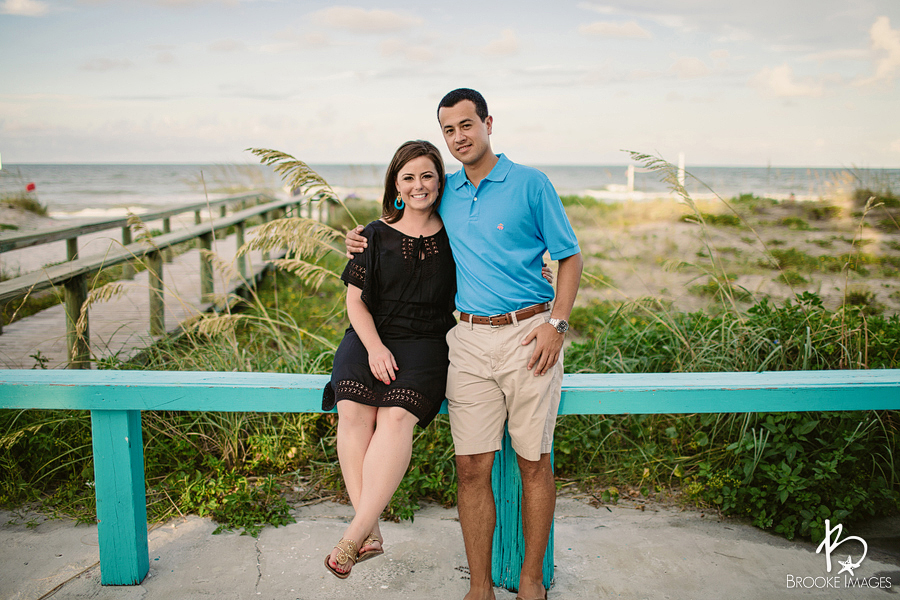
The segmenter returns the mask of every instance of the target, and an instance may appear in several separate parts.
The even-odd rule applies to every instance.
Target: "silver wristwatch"
[[[563,319],[549,318],[548,323],[555,327],[558,333],[565,334],[569,327],[569,323]]]

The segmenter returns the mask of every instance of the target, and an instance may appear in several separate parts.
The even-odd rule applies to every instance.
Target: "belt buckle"
[[[493,324],[493,320],[494,318],[498,318],[506,316],[505,314],[496,314],[498,315],[489,316],[488,318],[490,327],[493,328],[498,328],[502,326],[503,325],[495,325]]]

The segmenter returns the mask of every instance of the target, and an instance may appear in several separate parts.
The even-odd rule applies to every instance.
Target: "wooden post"
[[[149,328],[151,336],[160,336],[165,334],[165,307],[163,297],[163,263],[161,255],[159,251],[154,251],[147,254],[148,265],[149,287]]]
[[[131,261],[126,261],[123,265],[123,271],[122,275],[123,279],[130,280],[134,280],[135,270]],[[130,227],[127,225],[122,228],[122,244],[126,247],[132,243],[132,233]]]
[[[163,252],[164,261],[171,263],[173,260],[174,255],[173,251],[171,247],[166,247]],[[163,219],[163,230],[164,234],[171,233],[171,219],[168,217]]]
[[[220,207],[220,217],[224,218],[227,214],[227,206],[223,203]]]
[[[73,237],[66,240],[67,248],[67,261],[72,261],[76,259],[78,254],[78,242],[77,237]]]
[[[269,221],[270,212],[266,211],[266,212],[261,213],[262,222],[265,223]],[[262,261],[268,261],[270,257],[269,251],[264,251],[262,254]]]
[[[211,252],[213,236],[212,232],[199,235],[201,252],[200,255],[201,295],[201,302],[211,302],[214,290],[212,263],[208,255],[203,252],[205,250]]]
[[[79,275],[66,281],[64,285],[64,290],[67,336],[68,369],[83,369],[90,368],[89,357],[90,353],[89,346],[89,327],[86,315],[86,325],[81,336],[76,332],[76,324],[81,314],[82,308],[87,298],[87,284],[85,275]]]
[[[198,210],[194,212],[194,221],[195,225],[199,225],[202,221],[201,214],[201,212],[202,211]]]
[[[101,585],[135,585],[140,583],[149,572],[149,557],[141,421],[140,410],[91,410],[96,503],[101,577]],[[110,396],[127,391],[111,389]]]
[[[520,573],[524,556],[524,541],[522,531],[522,485],[515,451],[512,447],[509,433],[505,430],[502,448],[495,457],[492,474],[492,482],[496,511],[496,524],[493,538],[492,571],[492,578],[495,585],[513,591],[518,591]],[[543,564],[543,584],[548,590],[553,582],[554,570],[553,550],[554,546],[554,529],[552,525]]]
[[[245,242],[245,222],[241,221],[235,225],[236,246],[239,250]],[[238,264],[238,271],[241,277],[246,280],[247,276],[247,255],[242,255],[237,258]]]

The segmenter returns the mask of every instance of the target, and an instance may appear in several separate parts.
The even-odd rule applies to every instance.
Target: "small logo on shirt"
[[[502,231],[504,229],[504,225],[501,223],[497,225],[497,229]]]

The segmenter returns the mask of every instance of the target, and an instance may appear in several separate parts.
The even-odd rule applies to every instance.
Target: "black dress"
[[[331,410],[339,400],[350,400],[375,407],[396,406],[406,409],[419,419],[418,424],[423,427],[432,421],[445,397],[448,361],[446,334],[456,323],[453,315],[456,287],[455,266],[446,232],[443,228],[433,236],[416,238],[405,235],[379,219],[369,224],[362,232],[368,242],[366,250],[349,261],[342,275],[342,280],[361,289],[363,301],[371,313],[380,338],[393,355],[397,363],[396,379],[387,385],[374,377],[369,366],[367,350],[350,325],[335,355],[331,380],[324,390],[323,410]]]

